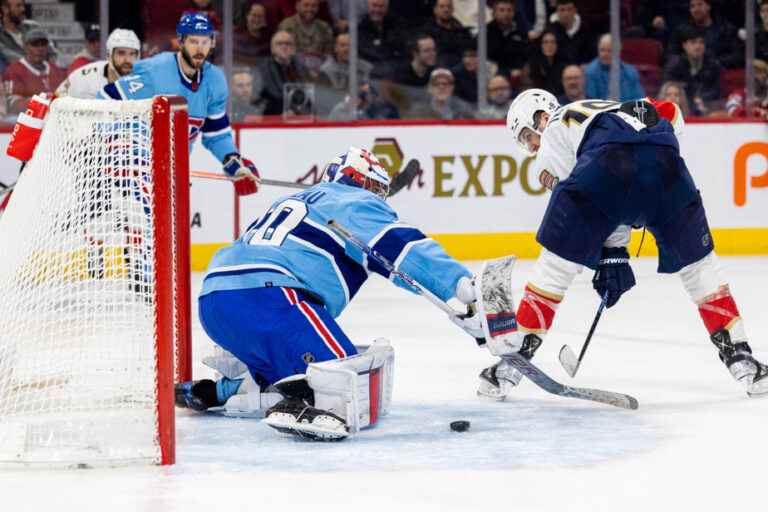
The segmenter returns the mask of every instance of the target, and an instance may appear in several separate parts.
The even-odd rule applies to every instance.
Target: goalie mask
[[[335,182],[368,190],[384,199],[388,196],[390,183],[389,175],[375,156],[368,151],[354,147],[350,147],[347,153],[334,159],[326,165],[323,174],[322,182]]]
[[[507,127],[512,133],[515,141],[529,154],[535,155],[537,148],[531,148],[531,139],[534,134],[541,136],[544,127],[538,128],[540,112],[545,112],[551,116],[559,107],[558,102],[554,95],[542,89],[529,89],[518,95],[509,108],[506,121]]]

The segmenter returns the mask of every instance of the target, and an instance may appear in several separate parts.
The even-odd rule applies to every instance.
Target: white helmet
[[[529,154],[533,153],[527,143],[520,139],[525,127],[532,131],[541,135],[541,131],[537,129],[535,118],[536,113],[542,111],[547,113],[551,116],[559,107],[559,103],[554,95],[545,90],[536,88],[526,90],[516,97],[510,106],[508,111],[506,124],[508,129],[512,131],[513,136],[516,142]]]
[[[140,58],[141,44],[136,34],[131,30],[118,28],[111,32],[106,42],[106,46],[108,57],[111,60],[114,49],[119,48],[127,48],[135,50],[138,52]]]
[[[365,189],[378,195],[385,200],[389,191],[390,180],[387,172],[375,156],[369,151],[354,147],[350,147],[346,154],[337,157],[327,164],[324,170],[322,182],[335,182]]]

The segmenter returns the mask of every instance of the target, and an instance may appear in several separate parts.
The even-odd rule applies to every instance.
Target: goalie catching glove
[[[237,153],[231,153],[224,158],[223,169],[226,174],[234,178],[234,184],[236,192],[239,196],[248,195],[256,193],[261,180],[259,172],[253,162]]]

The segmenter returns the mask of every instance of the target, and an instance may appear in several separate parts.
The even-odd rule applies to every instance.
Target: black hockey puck
[[[457,432],[464,432],[469,430],[470,426],[470,422],[466,420],[458,420],[450,423],[450,430]]]

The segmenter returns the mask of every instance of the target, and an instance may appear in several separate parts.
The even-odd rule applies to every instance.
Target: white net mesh
[[[160,450],[157,437],[155,289],[153,246],[152,101],[114,102],[65,99],[54,101],[35,155],[22,174],[8,208],[0,222],[0,463],[28,463],[94,465],[139,462],[159,462]]]

